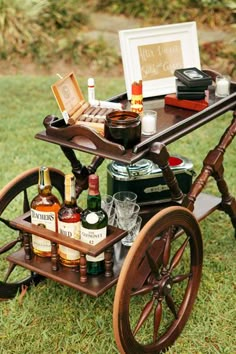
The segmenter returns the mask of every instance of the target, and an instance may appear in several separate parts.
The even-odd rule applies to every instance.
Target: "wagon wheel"
[[[114,300],[113,325],[116,342],[120,352],[128,354],[157,353],[162,352],[174,343],[187,321],[196,298],[201,278],[203,251],[201,232],[198,223],[191,212],[181,206],[175,206],[164,209],[151,218],[142,229],[128,253],[123,265],[118,281]]]
[[[25,285],[36,284],[43,278],[35,273],[14,265],[6,260],[7,255],[22,247],[22,241],[23,237],[22,232],[11,227],[9,221],[17,217],[30,210],[30,202],[37,193],[38,175],[38,168],[34,168],[24,172],[15,178],[4,187],[0,192],[0,273],[0,298],[2,299],[14,297],[19,289]],[[49,167],[52,184],[56,189],[52,191],[63,199],[64,193],[64,174],[59,170]]]

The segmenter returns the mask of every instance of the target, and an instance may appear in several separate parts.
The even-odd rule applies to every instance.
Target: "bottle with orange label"
[[[35,225],[40,226],[49,230],[56,232],[57,230],[57,215],[60,208],[60,203],[57,197],[52,194],[52,186],[48,167],[42,166],[39,170],[38,191],[38,195],[34,197],[31,203],[31,223]],[[41,237],[32,234],[32,244],[33,252],[38,255],[42,257],[51,257],[51,242]]]
[[[65,199],[63,204],[58,213],[58,233],[71,238],[79,240],[80,238],[80,214],[82,210],[78,206],[76,200],[75,177],[72,173],[65,175]],[[58,250],[59,257],[60,261],[64,266],[71,267],[77,267],[80,262],[80,252],[60,244]]]

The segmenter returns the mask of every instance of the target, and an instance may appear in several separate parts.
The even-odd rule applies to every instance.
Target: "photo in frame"
[[[174,71],[181,68],[194,67],[201,69],[196,23],[197,22],[188,22],[169,25],[165,25],[135,29],[123,30],[119,31],[119,36],[121,52],[126,88],[128,99],[131,99],[131,87],[133,82],[142,80],[143,84],[143,97],[153,97],[176,92]]]

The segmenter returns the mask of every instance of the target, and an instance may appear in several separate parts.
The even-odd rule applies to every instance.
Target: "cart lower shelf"
[[[75,271],[60,265],[58,270],[52,270],[52,264],[50,258],[44,258],[33,255],[32,259],[26,261],[25,252],[23,248],[7,257],[8,260],[13,263],[37,273],[62,284],[73,288],[94,297],[98,297],[101,295],[114,285],[117,281],[125,258],[130,248],[122,245],[120,241],[114,244],[113,267],[113,276],[107,277],[103,274],[95,276],[89,275],[86,283],[82,283],[80,280],[80,275],[79,270]],[[201,193],[198,197],[195,203],[195,208],[193,213],[199,222],[202,220],[214,211],[219,208],[221,202],[220,198],[207,194]],[[158,212],[161,208],[160,204],[159,206],[153,206],[153,212]]]
[[[60,283],[68,286],[94,297],[98,297],[101,295],[114,285],[117,281],[121,268],[123,262],[119,262],[119,260],[114,260],[113,272],[113,276],[107,277],[103,274],[98,275],[94,276],[87,275],[87,282],[83,284],[80,280],[80,275],[79,270],[73,270],[60,265],[57,271],[52,270],[52,264],[50,259],[41,257],[34,255],[31,260],[25,260],[25,252],[22,247],[20,250],[14,253],[7,257],[9,261],[23,267]],[[128,251],[128,248],[123,248],[122,251],[122,258],[123,260]],[[121,243],[115,245],[115,247],[121,247]]]

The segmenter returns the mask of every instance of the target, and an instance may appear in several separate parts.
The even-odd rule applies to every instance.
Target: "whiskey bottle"
[[[73,174],[67,174],[65,177],[65,200],[63,204],[58,213],[58,232],[68,237],[76,239],[80,239],[80,216],[81,210],[78,206],[76,200],[75,177]],[[60,244],[58,250],[59,258],[61,263],[68,267],[78,267],[80,260],[80,252],[78,251]]]
[[[38,195],[34,197],[31,203],[31,223],[35,225],[40,226],[49,230],[56,232],[57,230],[57,214],[60,208],[60,203],[58,199],[52,192],[52,186],[50,178],[50,173],[48,167],[41,166],[39,170],[38,189]],[[39,256],[44,257],[51,257],[51,241],[45,239],[36,235],[32,235],[32,246],[33,252]]]
[[[89,177],[89,187],[87,199],[87,207],[81,214],[81,241],[94,245],[103,240],[107,235],[107,231],[108,217],[105,211],[101,207],[101,198],[99,190],[99,177],[93,173]],[[96,257],[86,255],[87,265],[87,273],[95,275],[101,273],[105,271],[104,252]]]

